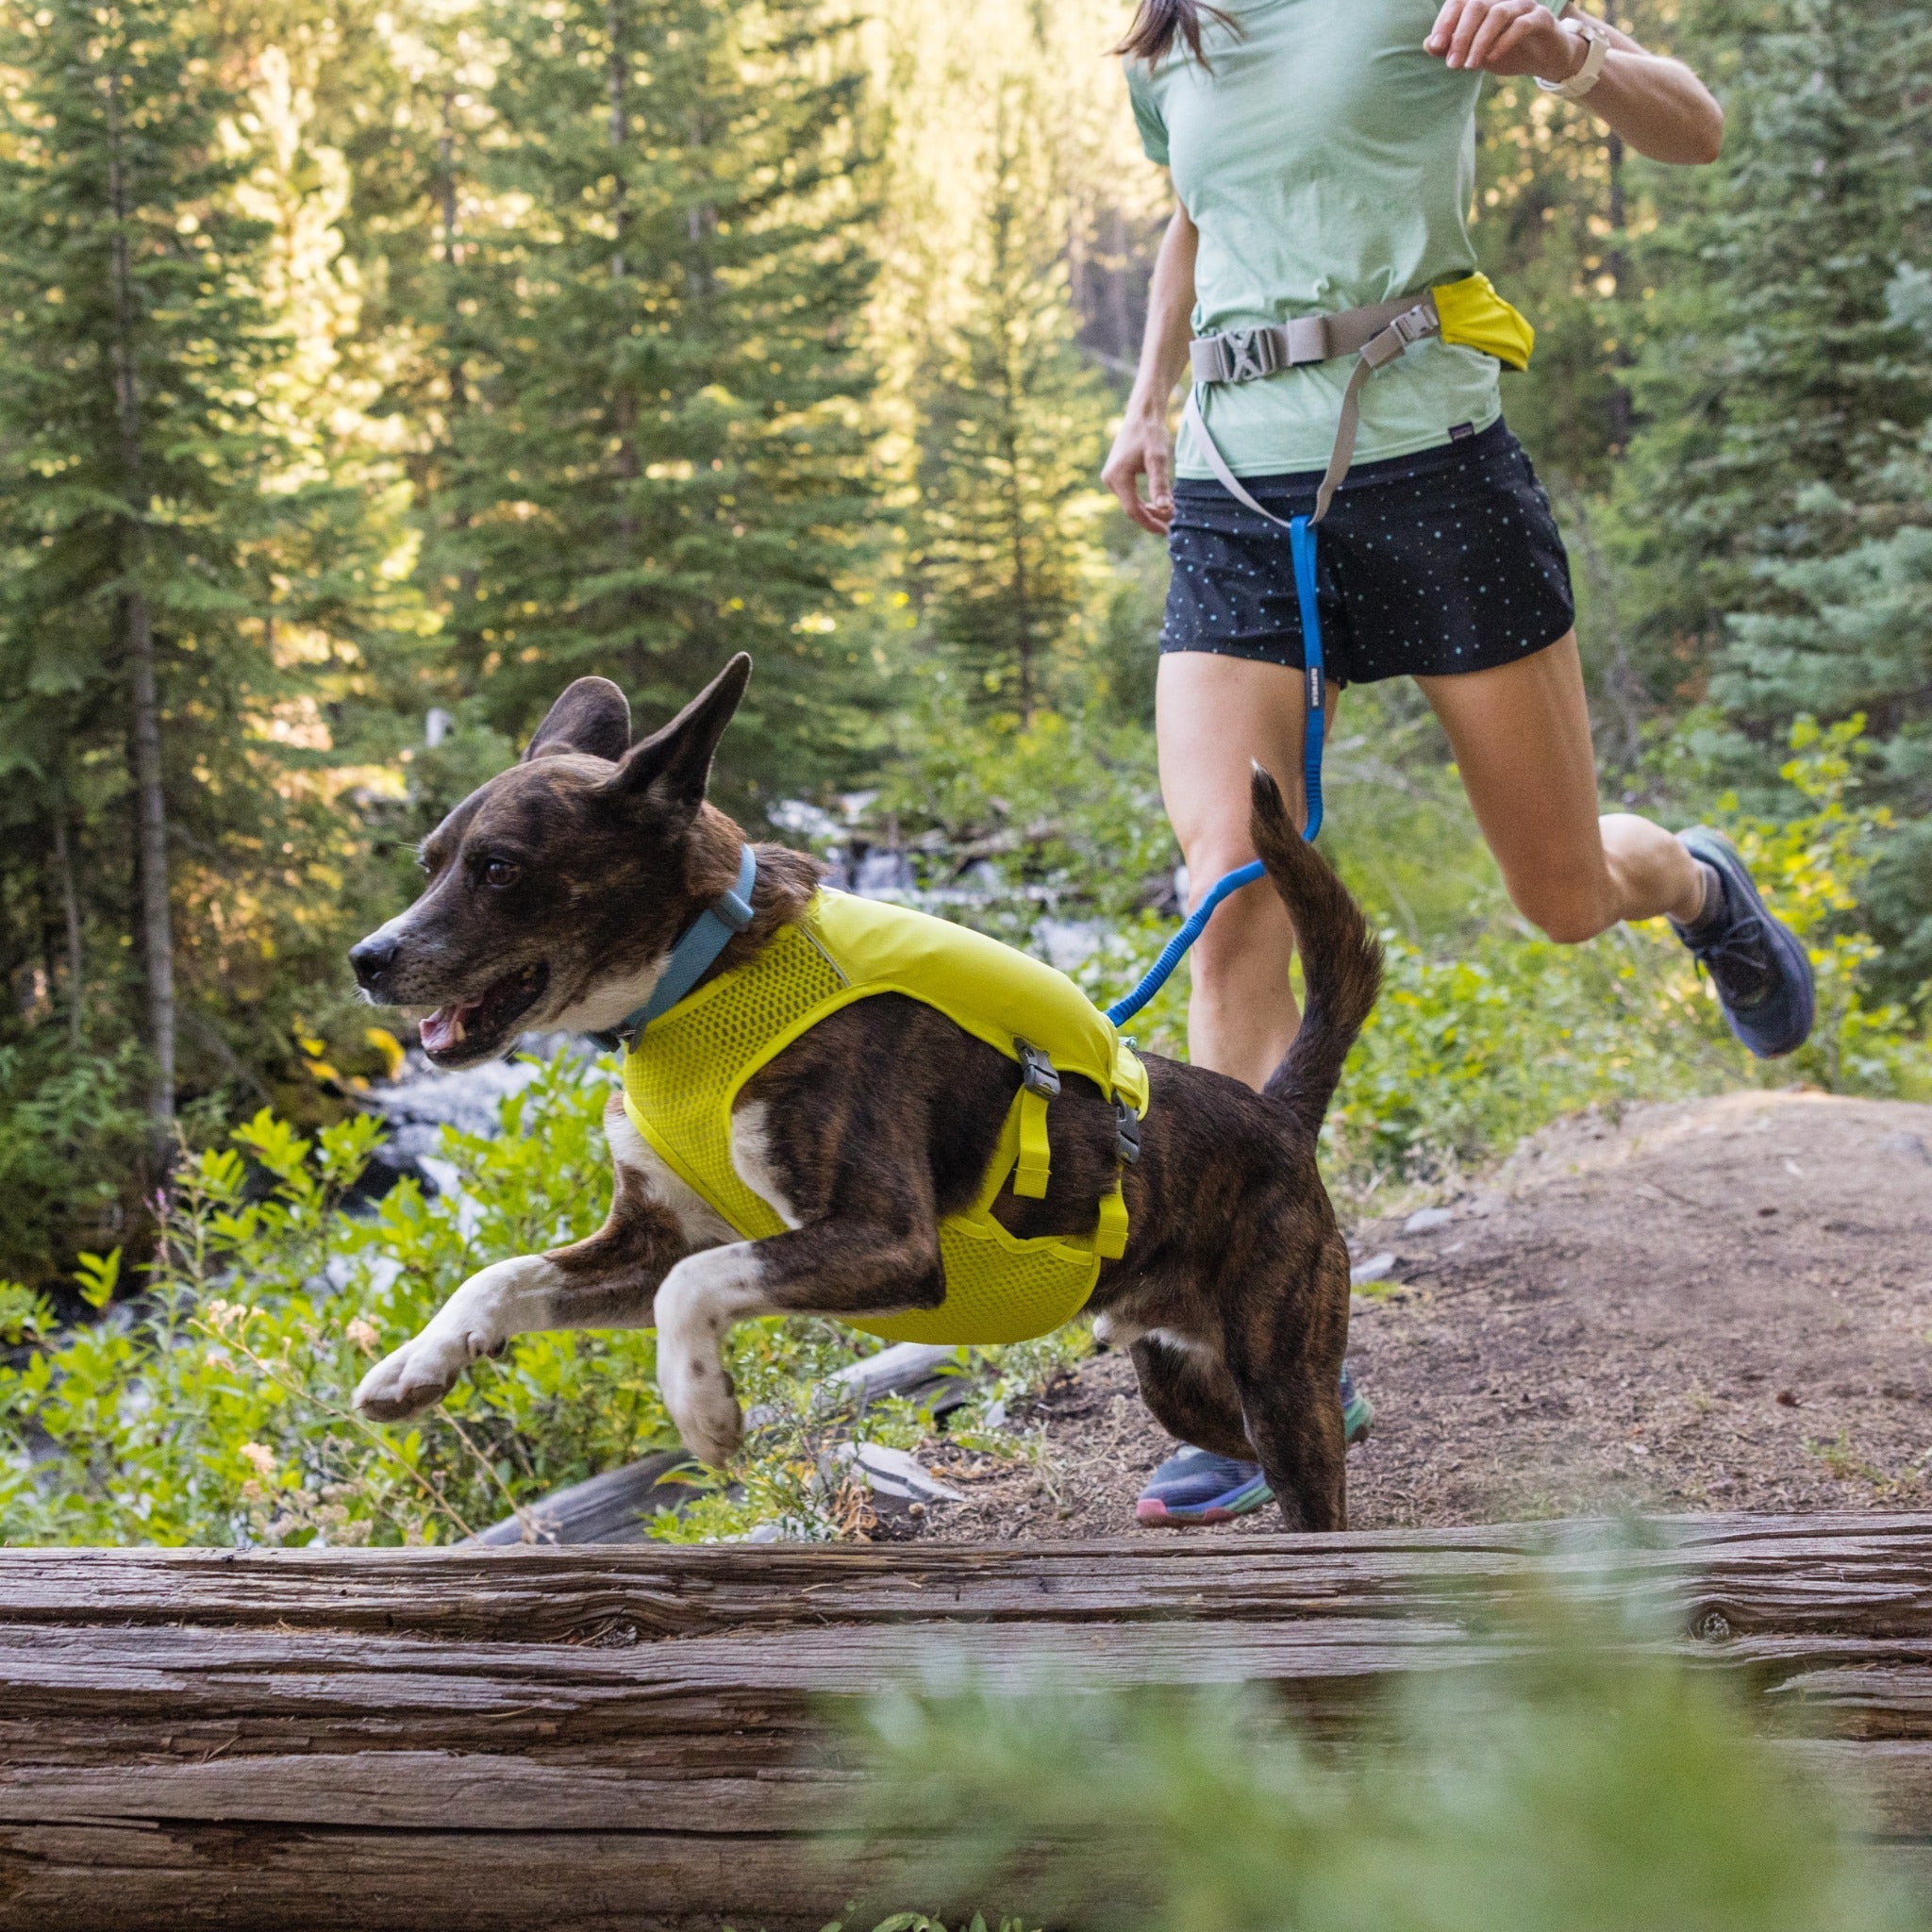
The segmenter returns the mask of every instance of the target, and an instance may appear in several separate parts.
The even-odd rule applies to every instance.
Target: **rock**
[[[834,1444],[822,1466],[835,1473],[842,1466],[855,1465],[870,1491],[875,1511],[883,1519],[924,1513],[928,1502],[964,1502],[963,1493],[943,1483],[924,1469],[910,1452],[864,1441],[848,1441]]]

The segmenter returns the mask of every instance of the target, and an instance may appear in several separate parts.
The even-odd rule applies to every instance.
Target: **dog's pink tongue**
[[[419,1028],[419,1042],[427,1053],[445,1052],[461,1041],[465,1036],[464,1016],[469,1009],[461,1005],[437,1008],[422,1022]]]

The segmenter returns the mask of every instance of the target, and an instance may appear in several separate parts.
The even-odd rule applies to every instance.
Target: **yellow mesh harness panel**
[[[1023,1043],[1045,1055],[1058,1072],[1081,1074],[1141,1116],[1149,1103],[1146,1071],[1067,975],[981,935],[907,908],[821,891],[802,924],[784,927],[754,960],[701,987],[645,1028],[624,1062],[625,1105],[632,1124],[668,1164],[744,1239],[766,1239],[784,1230],[779,1214],[741,1180],[730,1158],[730,1114],[737,1093],[757,1071],[829,1013],[858,999],[895,991],[923,1001],[1016,1060]],[[939,1232],[946,1294],[940,1307],[850,1324],[887,1340],[972,1343],[1015,1342],[1050,1332],[1078,1312],[1091,1295],[1102,1261],[1124,1252],[1128,1218],[1119,1184],[1103,1198],[1092,1237],[1016,1239],[992,1217],[991,1206],[1017,1165],[1016,1191],[1046,1191],[1045,1099],[1024,1086],[1008,1111],[997,1149],[972,1208],[941,1219]]]

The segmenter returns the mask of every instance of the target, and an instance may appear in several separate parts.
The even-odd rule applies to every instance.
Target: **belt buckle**
[[[1259,345],[1265,331],[1256,326],[1224,331],[1223,338],[1227,349],[1229,369],[1228,381],[1241,382],[1262,378],[1271,372],[1264,362]]]

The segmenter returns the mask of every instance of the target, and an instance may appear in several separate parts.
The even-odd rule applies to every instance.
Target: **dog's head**
[[[455,808],[425,841],[420,854],[430,883],[413,905],[352,948],[349,957],[363,994],[378,1003],[431,1008],[420,1026],[421,1042],[431,1059],[446,1069],[474,1065],[505,1052],[525,1030],[594,1031],[615,1025],[649,996],[677,935],[736,878],[742,835],[705,797],[715,747],[746,688],[752,660],[741,653],[670,724],[634,745],[625,693],[605,678],[581,677],[558,698],[516,765],[489,781]]]

